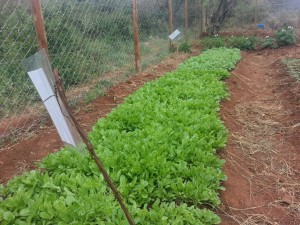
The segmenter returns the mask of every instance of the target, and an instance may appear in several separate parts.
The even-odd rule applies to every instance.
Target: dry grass
[[[280,122],[289,112],[283,110],[280,100],[271,101],[264,99],[258,99],[257,101],[246,104],[241,103],[235,107],[235,117],[242,125],[244,132],[232,134],[232,140],[237,146],[241,150],[243,159],[241,159],[235,155],[229,153],[226,157],[228,163],[238,167],[242,176],[249,182],[250,190],[250,194],[249,198],[251,199],[253,195],[252,190],[254,186],[260,190],[275,191],[278,199],[268,204],[268,207],[274,207],[283,209],[285,213],[300,222],[300,173],[294,169],[289,156],[284,152],[286,143],[282,140],[276,138],[277,133],[280,138],[293,129],[292,125],[287,127]],[[252,213],[254,208],[242,209],[227,208],[227,212],[221,210],[224,214],[233,220],[238,224],[245,225],[260,224],[269,225],[277,224],[265,215]],[[244,162],[247,166],[237,163],[240,161]]]

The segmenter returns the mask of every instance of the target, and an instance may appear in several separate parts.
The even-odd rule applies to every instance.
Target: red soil
[[[223,102],[221,113],[223,119],[230,132],[230,138],[227,147],[221,156],[227,161],[224,169],[229,179],[224,183],[226,190],[221,195],[223,204],[220,210],[220,214],[224,225],[239,224],[265,224],[296,225],[300,224],[300,124],[300,83],[296,83],[294,79],[287,74],[287,70],[280,59],[287,58],[300,58],[300,48],[296,46],[273,50],[267,50],[243,53],[243,59],[226,82],[228,84],[231,95],[230,100]]]
[[[242,60],[227,81],[231,95],[230,99],[223,102],[220,114],[230,132],[230,136],[227,148],[220,153],[221,157],[227,160],[224,169],[229,179],[224,183],[226,190],[220,194],[223,203],[218,212],[222,219],[224,225],[239,224],[266,224],[295,225],[300,224],[300,137],[300,100],[299,83],[289,76],[285,67],[281,64],[280,59],[285,58],[300,58],[300,50],[298,46],[276,49],[250,52],[244,52]],[[34,162],[42,160],[47,154],[57,151],[61,148],[62,144],[53,126],[47,126],[37,130],[32,138],[23,140],[16,144],[0,151],[0,183],[5,183],[14,176],[28,170],[36,168]],[[100,118],[106,116],[116,105],[121,103],[124,98],[147,82],[161,76],[167,72],[175,69],[179,63],[191,56],[186,54],[176,56],[165,60],[160,64],[149,68],[140,74],[107,90],[106,95],[97,99],[89,105],[82,105],[76,114],[77,119],[86,131],[90,130],[92,125]]]

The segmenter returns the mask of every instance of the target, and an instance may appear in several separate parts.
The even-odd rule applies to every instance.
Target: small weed
[[[85,94],[84,99],[85,103],[88,104],[92,102],[99,97],[104,95],[104,93],[103,89],[102,89],[98,87]]]
[[[4,141],[1,137],[0,142],[0,149],[4,147]]]
[[[107,80],[102,80],[99,82],[99,86],[103,88],[108,88],[112,87],[113,83],[111,81]]]
[[[172,46],[171,51],[172,52],[177,52],[177,51],[181,52],[190,53],[191,51],[191,44],[187,42],[183,42],[181,43],[177,43]]]
[[[78,98],[71,98],[68,102],[68,103],[70,107],[74,108],[78,105],[79,101]]]
[[[141,65],[142,70],[143,70],[149,66],[149,63],[147,61],[143,61],[142,60]]]
[[[191,53],[191,44],[187,42],[184,42],[180,44],[178,49],[180,52]]]
[[[127,69],[124,75],[126,75],[124,76],[128,78],[134,75],[135,73],[136,75],[136,71],[134,67],[132,65],[131,67]]]
[[[288,68],[289,74],[295,78],[296,80],[300,82],[300,59],[284,59],[283,62]]]
[[[84,108],[83,111],[86,113],[91,113],[93,110],[91,108],[87,107],[88,108]]]

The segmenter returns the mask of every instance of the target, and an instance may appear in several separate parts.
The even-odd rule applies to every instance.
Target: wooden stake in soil
[[[203,0],[200,0],[200,36],[202,36],[203,32],[203,11],[204,13],[203,6]]]
[[[173,32],[173,11],[172,0],[169,0],[168,2],[169,12],[168,10],[169,14],[169,31],[171,35]],[[170,42],[170,51],[172,50],[173,44],[171,39]]]
[[[297,26],[299,30],[300,28],[300,9],[298,12],[298,23]]]
[[[205,18],[206,16],[205,21],[205,28],[207,32],[208,22],[208,5],[206,5],[206,9]]]
[[[185,0],[185,36],[187,42],[188,34],[188,0]]]
[[[43,14],[42,13],[41,3],[40,0],[31,0],[31,7],[33,20],[35,28],[38,45],[38,48],[39,50],[44,48],[49,58],[48,45],[48,44],[45,30]]]
[[[254,30],[256,28],[257,22],[257,16],[258,4],[258,0],[256,0],[255,3],[255,9],[254,22]]]
[[[55,69],[53,73],[55,81],[56,87],[57,92],[61,99],[63,104],[64,104],[66,109],[69,114],[72,121],[82,139],[86,145],[89,152],[92,158],[95,162],[103,176],[108,185],[114,194],[115,197],[119,203],[130,225],[135,225],[135,223],[129,211],[125,205],[122,198],[113,181],[106,171],[102,163],[96,154],[96,153],[91,143],[82,129],[80,125],[75,118],[72,111],[68,105],[67,100],[62,82],[60,79],[59,74],[57,69]]]
[[[140,55],[139,40],[138,22],[137,5],[137,0],[132,0],[132,6],[133,20],[134,38],[135,57],[135,65],[136,71],[138,74],[141,70],[141,59]]]

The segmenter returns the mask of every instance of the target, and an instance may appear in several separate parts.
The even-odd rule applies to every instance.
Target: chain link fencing
[[[88,103],[104,94],[105,88],[126,79],[135,73],[135,60],[132,6],[132,0],[41,0],[45,29],[48,43],[49,57],[53,69],[58,68],[66,89],[69,102],[73,107],[80,103]],[[21,139],[28,138],[34,135],[36,129],[49,125],[49,117],[35,89],[22,66],[22,60],[34,54],[37,50],[37,43],[31,8],[30,0],[0,0],[0,127],[0,149],[17,142]],[[140,50],[142,59],[141,64],[142,69],[159,62],[170,53],[169,44],[169,27],[168,0],[137,0],[137,9],[138,15]],[[192,0],[187,2],[189,12],[188,17],[189,32],[194,34],[199,33],[200,10],[199,5],[200,0]],[[178,28],[185,36],[185,0],[173,0],[173,12],[174,30]]]
[[[141,63],[141,68],[144,69],[149,65],[157,63],[169,54],[168,41],[169,30],[168,3],[167,1],[156,1],[138,0],[137,5],[138,16],[139,32],[140,46],[142,62]]]
[[[135,56],[133,22],[132,0],[41,0],[44,22],[48,44],[49,56],[53,69],[58,68],[66,88],[70,105],[75,106],[79,103],[89,103],[103,94],[106,88],[128,78],[135,73]],[[32,136],[37,128],[49,125],[49,118],[34,87],[25,72],[21,64],[22,60],[37,52],[37,43],[31,8],[30,0],[0,0],[0,143],[0,149],[7,144],[14,143],[21,139]],[[297,0],[282,1],[278,0],[247,0],[238,2],[234,10],[220,30],[230,32],[255,30],[257,24],[265,24],[265,30],[273,31],[287,25],[299,28],[300,5]],[[140,50],[141,56],[141,68],[144,69],[150,65],[157,63],[170,54],[169,43],[170,26],[169,15],[169,0],[137,0],[137,6]],[[219,0],[172,0],[173,30],[178,29],[181,33],[181,43],[186,41],[190,42],[200,36],[201,31],[208,31],[214,11],[218,8]]]
[[[36,46],[35,31],[30,11],[30,1],[5,1],[1,0],[0,3],[0,84],[0,147],[5,141],[14,142],[16,136],[21,133],[27,133],[34,124],[32,118],[28,115],[34,112],[33,108],[27,106],[30,104],[36,102],[38,96],[35,92],[33,87],[26,76],[21,64],[21,60],[36,52]]]

